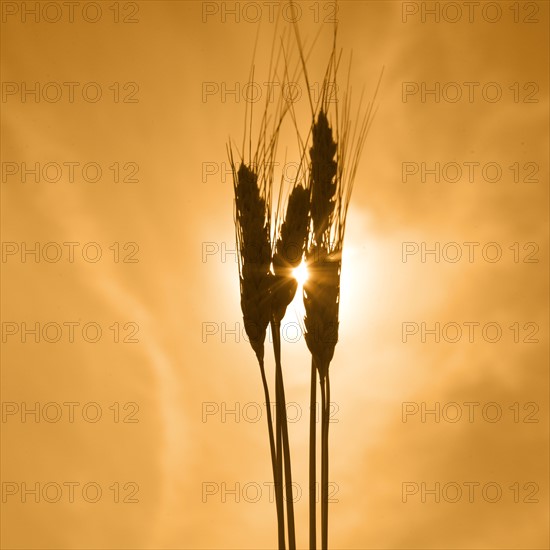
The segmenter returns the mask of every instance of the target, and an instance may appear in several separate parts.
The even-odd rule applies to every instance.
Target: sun
[[[302,262],[298,267],[294,268],[292,274],[293,276],[297,281],[300,286],[303,286],[304,284],[307,280],[309,276],[308,270],[306,264],[302,260]]]

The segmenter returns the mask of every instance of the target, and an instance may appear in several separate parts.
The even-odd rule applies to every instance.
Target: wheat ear
[[[267,328],[270,318],[270,297],[271,275],[270,271],[271,255],[268,214],[266,207],[266,200],[261,196],[258,184],[258,175],[242,162],[234,178],[235,204],[235,215],[239,255],[241,303],[245,329],[252,347],[259,361],[263,360],[264,354],[264,344]]]
[[[302,261],[308,234],[310,199],[310,190],[300,185],[296,185],[290,193],[284,221],[281,226],[273,257],[273,266],[274,276],[272,290],[272,312],[276,322],[281,322],[288,306],[293,300],[297,287],[297,282],[292,272]]]

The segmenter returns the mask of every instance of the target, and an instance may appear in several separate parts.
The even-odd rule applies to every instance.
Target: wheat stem
[[[328,372],[327,368],[326,374],[321,380],[321,401],[322,421],[321,464],[322,487],[321,494],[321,503],[322,525],[321,533],[322,541],[322,550],[327,550],[328,546],[328,494],[329,472],[329,448],[328,443],[330,412],[330,385]]]
[[[284,550],[285,546],[284,517],[283,499],[282,486],[279,477],[277,467],[277,454],[275,444],[273,425],[273,421],[271,411],[271,404],[269,390],[263,360],[259,360],[259,363],[263,386],[267,412],[267,418],[271,457],[275,494],[277,515],[278,531],[278,545],[280,550]]]
[[[280,323],[274,317],[271,322],[273,337],[273,343],[276,366],[276,389],[277,399],[276,406],[279,419],[282,439],[285,481],[288,533],[288,540],[289,550],[296,550],[296,545],[294,511],[290,450],[286,410],[286,402],[284,388],[281,359]]]
[[[284,487],[283,464],[282,426],[282,414],[280,408],[280,395],[279,372],[278,368],[276,367],[275,383],[276,405],[276,460],[277,482],[275,489],[278,500],[277,507],[280,512],[279,535],[279,548],[284,550],[286,546],[285,531],[284,502]]]
[[[312,356],[311,375],[310,400],[310,429],[309,464],[309,540],[310,550],[316,550],[316,404],[316,386],[317,380],[315,363]]]

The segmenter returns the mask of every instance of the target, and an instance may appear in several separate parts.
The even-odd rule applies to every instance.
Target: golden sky
[[[289,3],[184,1],[14,2],[1,0],[2,309],[2,548],[25,549],[270,549],[276,547],[276,521],[261,379],[254,355],[244,337],[234,248],[233,191],[226,150],[229,135],[240,148],[244,127],[245,95],[256,39],[255,78],[259,85],[258,115],[267,93],[268,63],[274,37],[291,32]],[[296,20],[307,45],[319,34],[308,61],[312,94],[324,75],[335,18],[346,68],[352,51],[351,81],[355,97],[372,97],[382,68],[384,73],[376,101],[377,110],[358,169],[348,220],[342,275],[340,333],[331,370],[332,389],[330,547],[336,549],[548,549],[548,1],[478,2],[303,1]],[[299,295],[284,319],[283,357],[294,479],[302,495],[295,503],[299,548],[307,547],[307,471],[310,356],[299,330],[303,312]],[[292,127],[283,129],[279,146],[281,163],[297,160]],[[302,118],[309,108],[303,82],[295,109]],[[274,358],[267,342],[266,365],[272,379]]]

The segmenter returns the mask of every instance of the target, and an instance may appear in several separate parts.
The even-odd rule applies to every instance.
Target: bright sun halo
[[[307,281],[308,277],[308,271],[305,263],[303,261],[298,267],[294,268],[293,272],[293,276],[297,281],[300,286],[304,286],[302,285]]]

